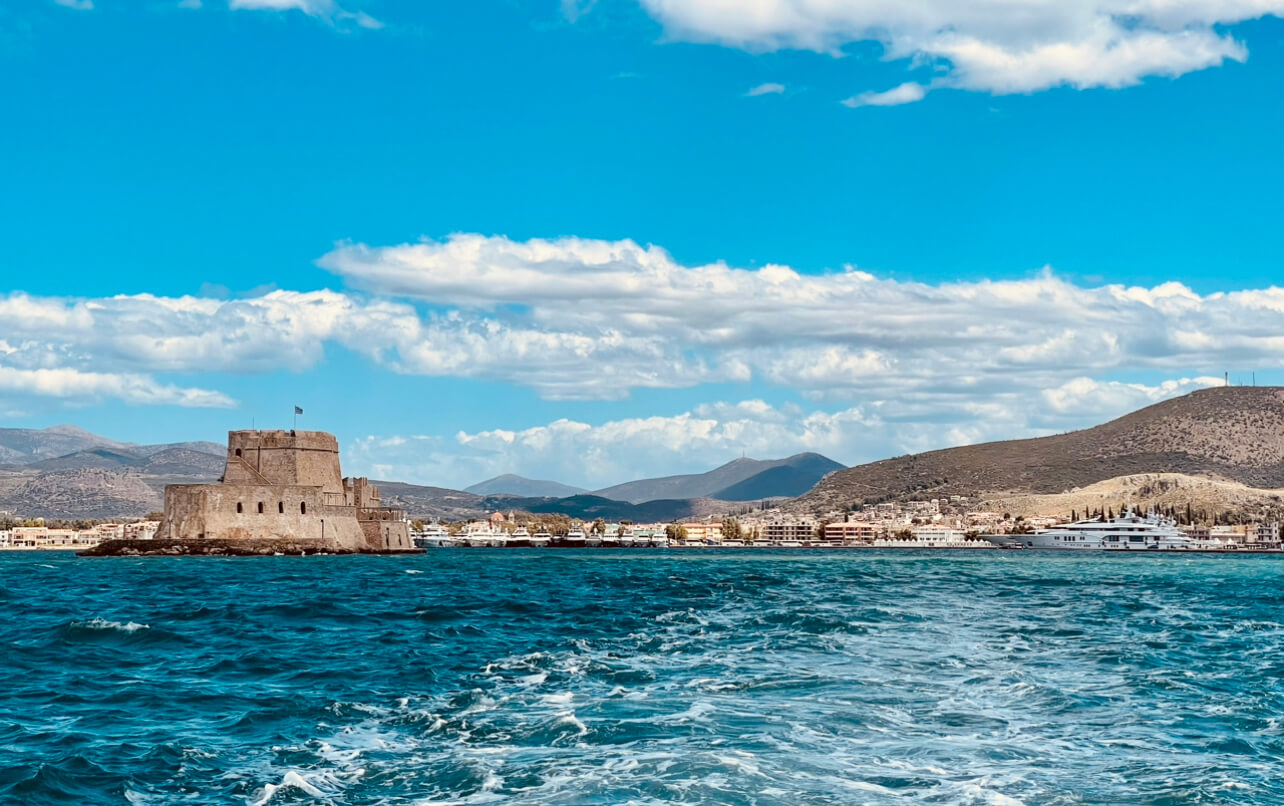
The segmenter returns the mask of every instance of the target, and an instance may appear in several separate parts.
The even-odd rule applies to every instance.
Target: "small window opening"
[[[300,510],[301,514],[306,515],[307,512],[306,507],[306,502],[301,502],[300,505]]]
[[[264,512],[264,506],[263,502],[258,502],[257,508],[258,510],[258,514],[263,514]]]
[[[242,514],[243,512],[243,505],[240,501],[236,505],[236,510],[237,514]]]
[[[236,450],[235,448],[235,456],[239,458],[240,457],[242,456],[242,449],[237,448]]]
[[[279,502],[278,505],[278,510],[279,514],[283,514],[284,512],[284,506],[283,502]]]

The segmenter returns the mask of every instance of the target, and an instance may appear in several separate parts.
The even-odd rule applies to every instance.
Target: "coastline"
[[[362,555],[422,554],[424,549],[388,549],[352,548],[340,546],[331,541],[311,539],[230,539],[209,538],[198,539],[114,539],[75,553],[80,557],[198,556],[252,557],[259,556]]]

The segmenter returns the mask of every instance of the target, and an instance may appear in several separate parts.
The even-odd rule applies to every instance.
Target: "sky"
[[[1283,216],[1284,0],[512,0],[433,3],[393,0],[0,0],[0,426],[38,428],[69,423],[124,442],[224,441],[227,429],[292,427],[295,404],[306,410],[297,427],[337,433],[346,473],[459,488],[506,471],[595,489],[633,478],[705,470],[742,455],[766,459],[814,450],[846,464],[981,441],[1049,434],[1093,425],[1151,403],[1221,382],[1284,384]]]

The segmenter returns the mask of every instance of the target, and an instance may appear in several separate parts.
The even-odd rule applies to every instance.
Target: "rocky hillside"
[[[0,508],[16,512],[28,517],[114,519],[120,517],[135,517],[162,509],[163,492],[137,473],[125,473],[103,468],[85,468],[21,476],[12,476],[0,481]]]
[[[138,445],[110,440],[72,426],[58,426],[45,429],[0,429],[0,509],[27,515],[69,519],[134,517],[161,509],[165,484],[213,481],[223,472],[226,448],[210,442],[189,442],[149,445]]]
[[[795,509],[821,511],[867,502],[958,494],[986,498],[1002,493],[1025,494],[1059,493],[1114,478],[1146,473],[1169,473],[1217,477],[1259,488],[1284,487],[1284,388],[1227,387],[1202,390],[1143,409],[1101,426],[1051,437],[981,444],[894,458],[843,470],[829,476],[790,507]]]
[[[1058,516],[1134,506],[1139,510],[1168,509],[1184,510],[1188,505],[1193,512],[1214,516],[1225,513],[1242,522],[1277,520],[1284,515],[1284,490],[1252,487],[1228,480],[1171,473],[1154,473],[1118,477],[1061,493],[1043,494],[1006,494],[983,500],[979,506],[985,510],[1029,517]]]

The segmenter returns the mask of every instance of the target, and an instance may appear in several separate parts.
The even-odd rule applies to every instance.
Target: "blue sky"
[[[0,2],[0,159],[5,281],[0,298],[0,414],[5,425],[39,427],[67,421],[127,441],[219,440],[229,427],[288,425],[291,405],[306,407],[305,426],[337,432],[348,451],[347,470],[458,487],[507,470],[595,487],[640,475],[704,469],[744,453],[768,458],[810,448],[850,463],[926,448],[1082,427],[1231,373],[1263,383],[1283,380],[1278,283],[1284,26],[1269,2],[1137,6],[1117,0],[1031,4],[1028,22],[1013,22],[997,0],[958,9],[930,0],[904,3],[904,19],[867,0],[750,0],[735,13],[721,0],[543,0],[438,4],[368,0],[258,0],[41,2]]]

